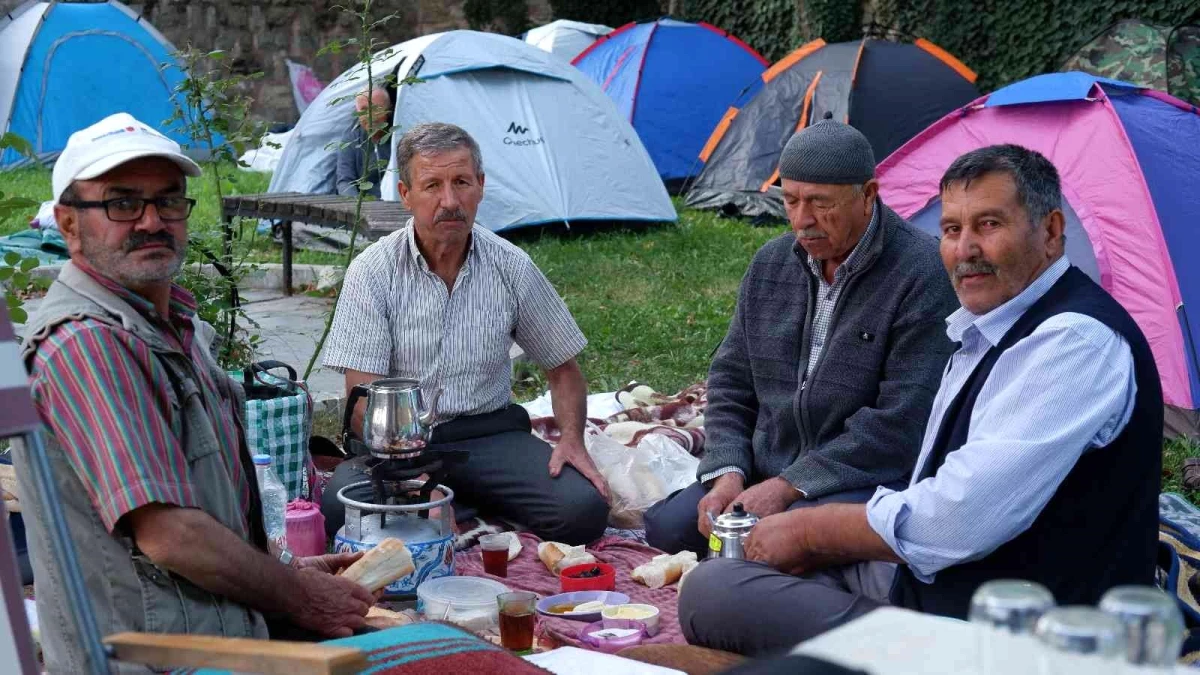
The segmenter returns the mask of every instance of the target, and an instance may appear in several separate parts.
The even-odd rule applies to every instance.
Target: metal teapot
[[[426,408],[418,380],[402,378],[379,379],[367,385],[356,385],[351,389],[346,404],[343,428],[345,435],[344,446],[348,446],[352,415],[358,399],[367,396],[360,441],[373,456],[386,459],[412,459],[421,455],[429,443],[436,418],[436,405],[442,389],[435,390]]]
[[[743,543],[753,527],[759,520],[758,516],[746,512],[741,503],[735,503],[731,511],[714,518],[710,511],[708,515],[712,526],[709,542],[708,558],[728,558],[741,559],[745,557]]]

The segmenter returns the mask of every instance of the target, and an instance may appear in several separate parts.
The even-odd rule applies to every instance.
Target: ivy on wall
[[[1056,71],[1069,56],[1114,22],[1122,19],[1137,18],[1154,23],[1178,24],[1197,11],[1196,0],[985,0],[977,4],[948,0],[874,0],[875,22],[905,33],[929,39],[954,54],[979,73],[978,85],[984,92],[1039,73]]]
[[[526,31],[530,28],[528,4],[526,0],[465,0],[463,7],[463,13],[469,27],[474,30],[488,30],[515,36]]]
[[[856,40],[862,35],[862,4],[851,0],[685,0],[682,10],[688,20],[705,21],[728,31],[749,44],[769,60],[773,61],[783,57],[804,42],[820,37],[829,42]]]
[[[607,0],[599,2],[595,0],[549,0],[554,19],[566,19],[588,23],[602,24],[615,28],[633,21],[652,20],[658,18],[666,13],[658,0]]]

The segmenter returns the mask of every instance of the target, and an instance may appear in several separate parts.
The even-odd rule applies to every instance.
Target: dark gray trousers
[[[565,466],[556,479],[549,475],[550,446],[530,433],[529,418],[523,407],[513,405],[496,412],[453,421],[436,428],[430,447],[433,451],[464,450],[469,453],[465,462],[450,465],[445,483],[455,491],[455,504],[473,506],[485,514],[501,516],[527,527],[543,540],[575,545],[588,544],[602,536],[607,525],[609,507],[594,486],[570,465]],[[344,507],[336,498],[337,491],[346,485],[368,479],[364,469],[368,458],[354,458],[339,465],[324,491],[321,506],[329,536],[333,536],[344,522]]]
[[[699,481],[688,487],[677,491],[649,508],[644,515],[646,542],[656,548],[672,554],[687,550],[693,551],[703,558],[707,551],[707,542],[698,530],[698,504],[708,491]],[[866,503],[877,489],[873,487],[832,494],[814,499],[799,499],[790,506],[788,510],[817,506],[828,503]]]
[[[804,641],[850,621],[886,604],[896,566],[890,563],[870,562],[832,568],[801,577],[781,573],[763,563],[728,559],[703,560],[687,577],[679,592],[678,617],[686,639],[691,644],[757,657],[773,656],[789,650]]]

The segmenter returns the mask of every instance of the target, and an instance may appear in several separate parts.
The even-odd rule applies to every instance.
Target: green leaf
[[[206,54],[207,58],[215,60],[223,60],[226,56],[224,50],[213,50]]]
[[[21,261],[19,268],[22,272],[28,272],[38,267],[40,263],[39,259],[31,257]]]
[[[33,159],[35,156],[32,145],[23,137],[13,132],[5,132],[0,138],[0,151],[7,149],[11,149],[20,154]]]
[[[20,324],[22,325],[26,323],[28,319],[28,313],[21,307],[10,307],[9,312],[9,317],[14,324]]]
[[[4,256],[4,260],[5,264],[11,267],[14,267],[18,265],[21,259],[20,255],[14,251],[7,251]]]
[[[15,271],[13,267],[3,266],[0,269],[0,281],[4,281],[10,278]]]

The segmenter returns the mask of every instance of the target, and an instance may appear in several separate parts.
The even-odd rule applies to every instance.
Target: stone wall
[[[263,72],[264,76],[253,86],[254,112],[270,123],[292,124],[300,116],[294,103],[286,63],[287,59],[313,67],[322,82],[328,82],[349,67],[357,58],[350,52],[317,56],[317,52],[333,39],[353,37],[358,33],[357,19],[335,7],[354,3],[350,0],[144,0],[126,3],[135,11],[142,13],[168,40],[181,49],[188,45],[204,50],[225,49],[233,63],[243,73]],[[372,14],[378,18],[393,14],[398,16],[375,34],[379,40],[392,44],[428,33],[467,27],[462,12],[462,0],[373,0]],[[529,3],[531,20],[535,26],[550,20],[549,0],[533,0]],[[23,0],[0,0],[0,13],[7,13],[21,4]]]

